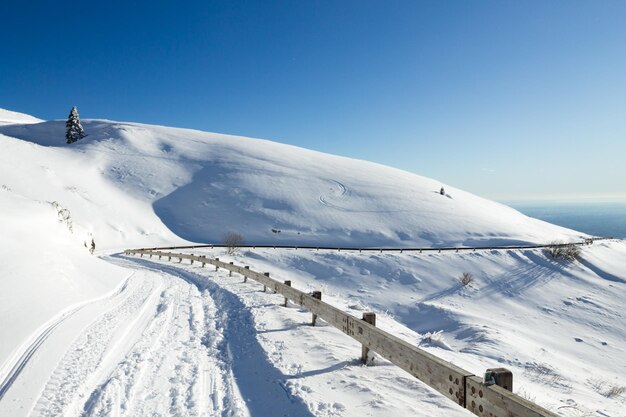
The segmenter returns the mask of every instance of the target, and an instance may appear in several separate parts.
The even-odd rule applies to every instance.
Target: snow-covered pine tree
[[[82,126],[80,122],[79,114],[76,106],[73,106],[66,122],[66,139],[68,144],[75,142],[85,137],[86,135]]]

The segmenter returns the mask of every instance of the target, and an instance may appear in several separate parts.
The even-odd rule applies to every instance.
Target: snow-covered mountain
[[[192,266],[128,260],[113,254],[124,248],[195,242],[220,242],[227,231],[240,232],[248,243],[366,246],[480,246],[579,240],[586,235],[524,216],[515,210],[430,179],[388,167],[267,141],[183,129],[101,120],[82,120],[88,137],[71,145],[65,144],[65,121],[43,121],[0,109],[0,254],[0,416],[181,415],[322,415],[326,416],[469,415],[392,367],[360,367],[353,362],[356,346],[332,328],[299,326],[309,318],[304,311],[279,308],[277,297],[251,290],[238,279]],[[323,289],[324,299],[357,315],[366,310],[378,312],[380,326],[478,375],[487,367],[506,366],[515,372],[515,391],[565,416],[621,416],[626,400],[619,392],[626,369],[626,329],[623,305],[626,294],[626,243],[608,241],[584,248],[581,261],[569,263],[549,259],[542,251],[481,251],[469,253],[396,254],[254,250],[230,257],[219,250],[206,252],[293,281],[298,288]],[[476,281],[466,288],[456,280],[461,272],[470,272]],[[93,238],[99,257],[89,255],[88,246]],[[275,399],[273,408],[261,400],[269,396]]]

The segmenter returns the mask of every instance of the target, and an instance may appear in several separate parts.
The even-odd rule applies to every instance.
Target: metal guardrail
[[[153,249],[130,249],[125,251],[125,255],[133,255],[167,257],[169,261],[177,257],[180,263],[184,259],[199,263],[203,267],[208,264],[215,266],[216,271],[220,268],[243,275],[245,281],[249,278],[282,295],[288,300],[309,310],[313,315],[313,325],[317,316],[362,344],[364,348],[370,349],[417,378],[459,405],[467,409],[477,416],[488,417],[557,417],[557,415],[519,396],[500,386],[483,384],[483,379],[449,362],[443,360],[367,322],[363,320],[322,301],[320,292],[308,293],[293,288],[290,281],[280,282],[270,277],[268,273],[263,274],[244,267],[203,256],[179,253],[165,252]]]
[[[253,249],[295,249],[332,251],[385,252],[439,252],[452,251],[456,252],[465,251],[488,250],[513,250],[536,249],[574,245],[580,246],[593,244],[596,241],[613,240],[613,237],[593,237],[578,242],[562,243],[552,243],[536,245],[519,245],[497,246],[463,247],[398,247],[394,248],[390,247],[352,247],[330,246],[287,245],[263,245],[241,244],[232,245],[224,244],[207,244],[180,246],[154,247],[139,248],[134,250],[166,250],[189,249],[214,248],[226,248],[234,246],[238,248]]]

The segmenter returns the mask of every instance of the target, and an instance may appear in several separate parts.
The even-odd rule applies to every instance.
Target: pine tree
[[[78,111],[76,106],[73,106],[66,122],[66,139],[68,144],[75,142],[85,137],[86,135],[82,126],[80,122]]]

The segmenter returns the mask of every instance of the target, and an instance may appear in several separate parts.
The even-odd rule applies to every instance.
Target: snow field
[[[549,259],[541,250],[489,251],[471,253],[393,254],[367,254],[263,249],[247,251],[231,258],[219,250],[187,250],[183,251],[249,266],[256,271],[269,271],[276,280],[291,279],[295,287],[305,291],[322,290],[324,300],[357,316],[364,311],[376,311],[378,326],[479,376],[489,367],[505,366],[514,372],[514,392],[565,416],[574,415],[578,412],[621,417],[626,397],[621,395],[610,397],[605,394],[608,388],[626,386],[623,375],[626,370],[625,330],[622,304],[626,294],[626,275],[616,262],[604,261],[604,257],[626,256],[626,242],[604,242],[585,247],[581,262],[565,263]],[[458,277],[464,271],[471,272],[476,281],[467,288],[460,284]]]

